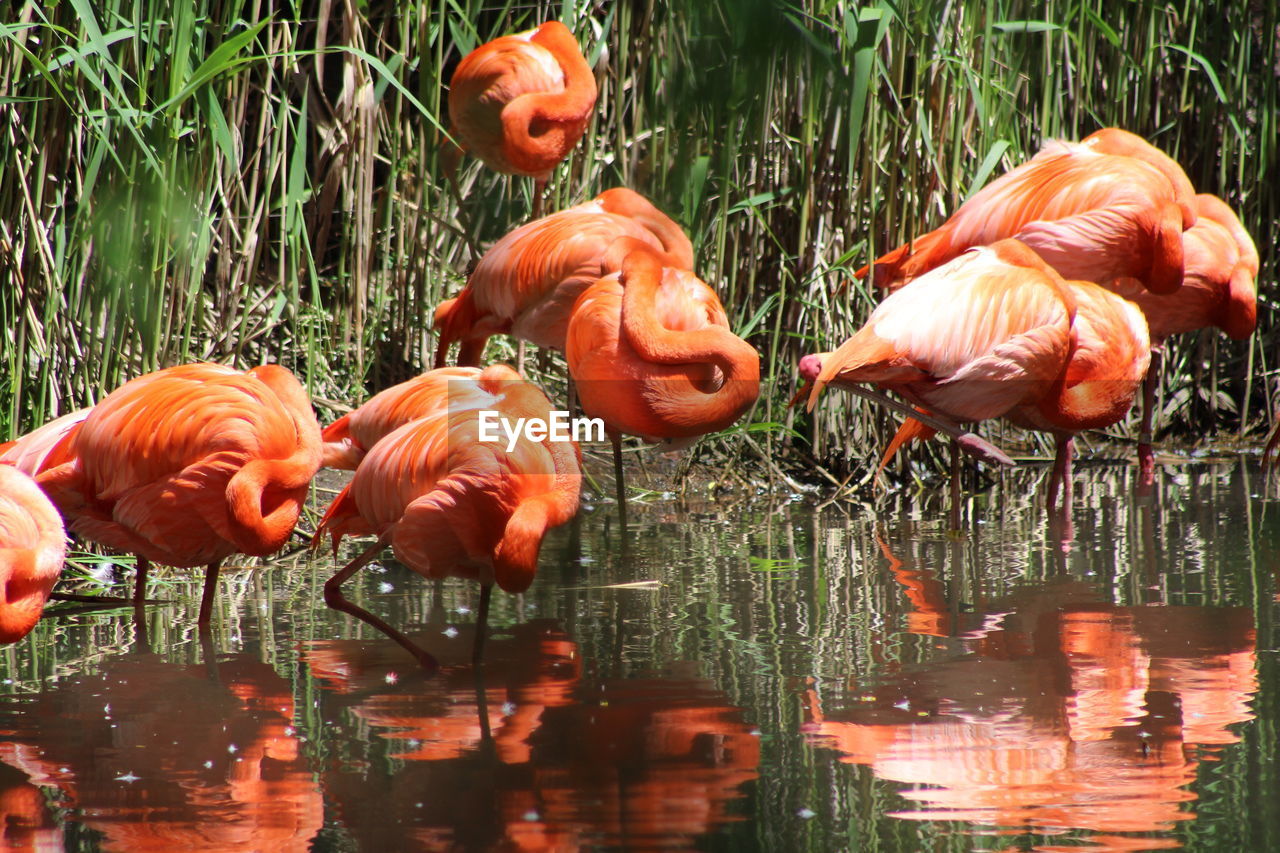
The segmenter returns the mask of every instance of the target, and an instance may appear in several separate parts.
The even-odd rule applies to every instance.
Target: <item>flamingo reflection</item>
[[[25,773],[37,787],[55,790],[68,818],[102,834],[102,850],[304,850],[323,825],[323,802],[293,731],[294,706],[291,686],[268,665],[248,655],[236,655],[212,667],[168,663],[156,655],[138,655],[109,660],[95,673],[73,676],[30,698],[7,697],[0,708],[0,761]]]
[[[432,679],[407,669],[391,643],[315,642],[304,655],[312,673],[326,685],[320,706],[328,731],[345,742],[363,744],[365,729],[396,742],[384,759],[380,749],[342,748],[361,753],[328,766],[322,780],[338,823],[360,849],[403,849],[408,842],[428,848],[566,850],[597,846],[642,849],[692,849],[698,838],[735,819],[735,803],[745,809],[743,785],[756,778],[760,743],[751,726],[710,682],[696,678],[651,678],[597,682],[583,676],[575,642],[551,623],[534,621],[493,639],[482,673],[469,667],[465,636],[448,641],[413,638],[441,660],[441,675]]]
[[[1254,718],[1248,703],[1257,690],[1253,613],[1246,608],[1174,607],[1124,607],[1098,603],[1096,591],[1071,581],[1014,595],[984,620],[971,615],[963,626],[948,618],[942,588],[926,569],[914,572],[896,567],[916,611],[907,624],[923,633],[965,639],[969,652],[893,674],[885,683],[851,694],[808,695],[806,734],[813,744],[838,751],[842,761],[870,766],[878,777],[907,784],[901,796],[919,805],[893,816],[915,820],[956,820],[984,826],[1017,827],[1048,833],[1085,829],[1099,849],[1159,849],[1179,846],[1168,834],[1177,822],[1193,818],[1191,784],[1201,760],[1239,737],[1229,728]],[[1165,837],[1138,839],[1117,834],[1137,832],[1165,832]]]

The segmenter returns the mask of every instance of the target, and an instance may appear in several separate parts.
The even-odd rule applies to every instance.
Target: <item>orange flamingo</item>
[[[0,465],[0,644],[13,643],[25,637],[39,620],[48,597],[61,572],[65,556],[66,538],[62,520],[52,503],[28,475],[12,467]]]
[[[1051,141],[1031,160],[990,183],[962,205],[942,226],[888,253],[855,273],[860,279],[873,269],[877,281],[893,289],[958,256],[969,248],[1013,237],[1032,248],[1064,277],[1107,284],[1124,277],[1138,280],[1153,293],[1172,293],[1183,281],[1183,230],[1195,224],[1191,184],[1175,162],[1137,136],[1115,128],[1105,128],[1077,143]]]
[[[471,151],[490,168],[501,173],[535,178],[535,219],[539,214],[543,189],[553,169],[573,149],[586,130],[597,96],[595,78],[569,28],[552,20],[531,31],[501,37],[479,46],[460,61],[451,79],[448,102],[451,123],[462,147]]]
[[[1259,268],[1259,257],[1253,241],[1231,208],[1219,198],[1210,194],[1198,194],[1193,199],[1197,218],[1196,224],[1183,233],[1184,275],[1182,286],[1172,294],[1160,295],[1150,293],[1137,282],[1129,279],[1118,280],[1111,289],[1137,304],[1147,319],[1152,343],[1152,360],[1143,391],[1143,409],[1139,448],[1142,481],[1149,484],[1154,474],[1154,462],[1151,448],[1155,390],[1165,341],[1168,337],[1213,325],[1235,339],[1249,338],[1256,326],[1256,278]]]
[[[405,423],[440,411],[479,407],[491,398],[475,382],[481,371],[474,367],[449,367],[435,369],[379,392],[355,410],[339,418],[323,430],[323,465],[327,467],[354,470],[369,449],[379,440]]]
[[[759,395],[759,355],[752,346],[731,332],[724,309],[713,291],[689,271],[665,266],[661,257],[648,249],[636,247],[622,262],[621,271],[601,278],[576,299],[567,331],[566,357],[585,415],[602,418],[613,441],[620,508],[624,501],[620,455],[620,433],[636,434],[648,442],[667,442],[669,447],[683,446],[696,437],[728,427],[753,405]]]
[[[343,535],[376,535],[379,539],[366,552],[332,577],[325,585],[325,602],[374,625],[415,655],[426,668],[435,669],[435,660],[382,620],[344,599],[340,585],[390,543],[399,561],[430,578],[457,576],[478,580],[483,586],[473,658],[479,661],[493,582],[512,593],[525,591],[533,580],[542,539],[547,529],[569,521],[578,508],[581,470],[578,448],[575,442],[520,439],[511,451],[505,450],[506,442],[483,441],[480,409],[443,410],[404,425],[376,443],[362,460],[352,481],[331,503],[317,531],[316,542],[327,532],[332,536],[335,550]],[[550,419],[550,403],[542,392],[506,365],[493,365],[481,372],[474,382],[490,399],[484,408],[515,424],[518,418]]]
[[[221,561],[236,552],[262,557],[278,551],[291,535],[322,454],[319,428],[304,389],[287,369],[270,364],[242,372],[222,365],[199,363],[163,369],[128,382],[96,404],[72,435],[68,461],[44,471],[37,479],[67,521],[72,533],[139,557],[134,601],[142,601],[150,561],[180,567],[207,566],[198,624],[208,624]]]
[[[508,333],[543,347],[562,351],[571,308],[580,294],[600,277],[618,270],[628,250],[645,244],[660,252],[665,265],[687,270],[693,266],[692,245],[680,227],[642,196],[624,187],[603,192],[595,199],[517,228],[495,243],[479,261],[459,295],[442,303],[435,312],[435,327],[440,335],[434,366],[443,367],[451,343],[460,341],[459,364],[478,365],[487,339],[493,334]]]
[[[863,328],[834,352],[807,356],[800,363],[801,374],[815,382],[808,401],[811,408],[825,385],[870,382],[898,392],[919,407],[962,423],[1006,416],[1029,428],[1051,430],[1058,438],[1058,455],[1050,483],[1049,504],[1056,504],[1058,485],[1066,485],[1065,507],[1070,505],[1071,432],[1113,424],[1126,413],[1149,362],[1149,340],[1145,323],[1135,306],[1088,282],[1066,282],[1034,252],[1017,241],[1007,240],[969,251],[890,295],[873,311]],[[925,427],[908,421],[899,432],[911,437],[931,435],[934,424]],[[890,452],[897,448],[903,436],[897,436]]]

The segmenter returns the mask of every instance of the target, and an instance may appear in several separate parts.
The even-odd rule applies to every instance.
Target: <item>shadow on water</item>
[[[889,495],[875,505],[777,500],[633,503],[625,557],[602,504],[547,541],[537,582],[523,597],[495,596],[485,666],[469,664],[477,589],[460,581],[435,585],[391,562],[376,563],[349,583],[352,600],[396,625],[441,662],[440,675],[426,678],[400,646],[321,604],[320,587],[336,565],[303,557],[226,577],[209,648],[203,648],[188,603],[151,607],[135,627],[129,611],[53,613],[27,640],[0,653],[0,795],[6,849],[749,849],[784,850],[1280,849],[1277,772],[1276,572],[1280,567],[1280,484],[1263,482],[1252,462],[1170,467],[1152,498],[1135,502],[1129,467],[1083,468],[1071,524],[1048,523],[1035,471],[1005,477],[963,506],[968,532],[950,532],[945,494]]]

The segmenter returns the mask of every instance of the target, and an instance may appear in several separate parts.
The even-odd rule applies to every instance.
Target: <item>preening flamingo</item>
[[[14,643],[27,635],[41,616],[44,605],[61,572],[65,556],[66,538],[62,520],[53,504],[30,477],[14,467],[0,464],[0,644]]]
[[[1055,503],[1058,484],[1065,476],[1069,504],[1070,432],[1109,425],[1125,415],[1149,362],[1149,342],[1145,323],[1136,307],[1088,282],[1066,282],[1034,252],[1015,240],[970,250],[890,295],[873,311],[864,327],[834,352],[806,356],[799,367],[803,376],[815,382],[808,401],[811,408],[826,384],[872,383],[899,393],[917,406],[961,423],[1007,416],[1030,428],[1052,430],[1058,437],[1058,457],[1050,487],[1050,504]],[[902,427],[913,437],[933,433],[909,421]]]
[[[321,457],[320,431],[305,391],[289,370],[270,364],[242,372],[222,365],[199,363],[163,369],[127,382],[94,406],[70,439],[69,460],[46,470],[37,478],[76,535],[139,557],[134,600],[141,600],[150,561],[178,567],[208,565],[198,623],[208,624],[221,561],[235,552],[262,557],[280,550],[291,535]]]
[[[341,417],[323,429],[323,465],[327,467],[354,470],[369,449],[379,440],[406,423],[440,411],[480,407],[492,397],[481,390],[475,381],[482,371],[475,367],[447,367],[432,370],[379,392],[355,410]]]
[[[1231,208],[1222,200],[1212,194],[1199,194],[1193,198],[1197,223],[1183,233],[1184,275],[1182,286],[1171,295],[1152,294],[1135,281],[1121,278],[1110,288],[1139,306],[1148,322],[1152,344],[1152,361],[1144,384],[1142,421],[1139,443],[1139,457],[1143,482],[1149,483],[1154,474],[1154,462],[1151,448],[1155,392],[1165,340],[1170,336],[1212,326],[1220,329],[1235,340],[1250,337],[1256,326],[1256,278],[1259,268],[1259,257],[1253,241]]]
[[[1033,159],[991,182],[957,209],[942,226],[886,254],[856,273],[861,279],[874,267],[876,282],[894,289],[974,247],[1013,237],[1030,247],[1067,279],[1081,279],[1106,284],[1123,277],[1135,279],[1153,293],[1172,293],[1183,281],[1182,232],[1196,223],[1190,182],[1171,159],[1135,135],[1108,127],[1078,143],[1050,141]]]
[[[664,266],[661,256],[645,248],[636,248],[623,259],[620,272],[600,278],[577,298],[569,323],[565,351],[584,414],[602,419],[613,440],[620,507],[624,499],[619,451],[620,433],[634,434],[650,442],[674,442],[677,447],[698,436],[726,428],[743,415],[759,395],[759,353],[731,331],[723,307],[712,289],[687,270]]]
[[[361,462],[351,483],[332,501],[317,531],[316,542],[325,533],[332,535],[335,549],[343,535],[376,535],[379,541],[325,584],[325,602],[371,623],[400,643],[430,669],[435,661],[380,619],[348,602],[341,594],[340,586],[389,543],[399,561],[427,577],[455,576],[475,579],[483,585],[474,656],[479,661],[492,584],[514,593],[526,590],[534,578],[540,546],[546,530],[570,520],[578,508],[581,471],[578,447],[575,442],[521,439],[509,452],[505,435],[499,442],[482,441],[480,409],[444,410],[405,424],[375,443]],[[492,365],[474,379],[478,389],[490,397],[484,408],[514,423],[519,418],[550,419],[550,404],[542,392],[506,365]]]
[[[465,365],[478,364],[489,336],[505,332],[543,347],[563,350],[570,311],[579,295],[600,277],[620,269],[625,254],[637,245],[651,246],[669,266],[687,270],[693,266],[692,244],[679,226],[639,194],[622,187],[606,191],[590,201],[521,226],[497,241],[483,256],[469,276],[467,285],[457,296],[442,303],[435,312],[435,327],[439,333],[435,365],[442,367],[452,342],[461,341],[458,363]]]
[[[477,47],[460,61],[451,79],[448,100],[450,120],[461,145],[477,156],[490,168],[502,173],[535,178],[535,218],[539,210],[543,187],[556,165],[563,160],[585,132],[598,95],[594,76],[569,28],[552,20],[531,31],[501,37]]]

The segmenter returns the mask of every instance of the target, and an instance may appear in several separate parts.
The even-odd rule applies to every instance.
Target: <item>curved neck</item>
[[[557,22],[548,22],[541,26],[531,40],[553,54],[563,73],[565,86],[563,91],[554,95],[541,96],[540,106],[535,115],[545,121],[552,122],[580,121],[589,116],[594,106],[597,95],[597,89],[594,76],[570,30]]]
[[[506,158],[522,172],[544,180],[570,147],[577,142],[590,119],[597,95],[595,79],[570,31],[558,22],[549,22],[540,28],[531,41],[552,53],[563,72],[565,88],[558,92],[528,93],[514,99],[502,110],[503,146]]]
[[[251,459],[227,481],[226,496],[232,517],[244,530],[234,530],[237,548],[247,553],[278,548],[287,539],[296,521],[306,490],[320,465],[323,453],[320,429],[305,391],[292,373],[280,367],[269,365],[249,370],[270,389],[288,413],[295,428],[295,448],[293,453],[282,459]]]
[[[691,241],[680,226],[641,195],[625,188],[616,188],[597,195],[597,200],[605,212],[626,217],[642,226],[657,238],[662,245],[664,254],[661,260],[663,265],[684,270],[692,270],[694,262]],[[620,269],[621,256],[618,264],[609,271]]]
[[[672,402],[686,418],[705,424],[707,433],[729,426],[759,395],[759,356],[755,349],[724,326],[711,324],[697,330],[679,331],[666,328],[656,310],[657,296],[663,276],[663,268],[653,251],[633,251],[624,261],[620,281],[623,286],[620,331],[637,355],[650,363],[671,365],[709,363],[720,370],[724,380],[713,393],[704,393],[691,385],[679,392]]]

